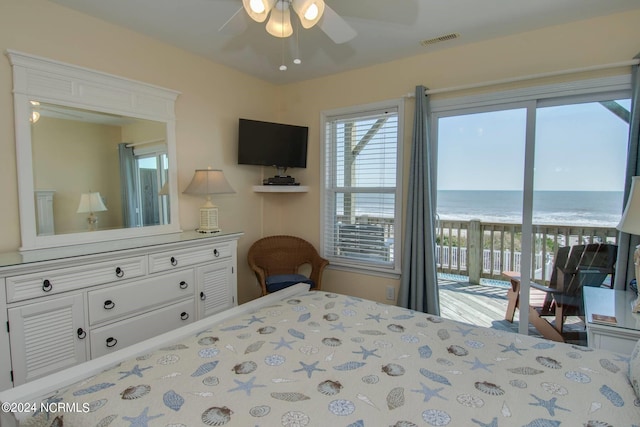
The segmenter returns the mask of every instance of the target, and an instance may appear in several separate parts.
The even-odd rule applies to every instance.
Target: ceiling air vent
[[[423,46],[429,46],[437,43],[451,40],[456,39],[460,37],[460,33],[452,33],[440,36],[431,39],[423,40],[419,43]]]

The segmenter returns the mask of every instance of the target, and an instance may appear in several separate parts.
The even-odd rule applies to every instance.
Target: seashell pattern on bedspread
[[[89,412],[35,413],[22,421],[23,426],[230,426],[296,427],[313,426],[565,426],[610,425],[626,427],[640,426],[640,403],[627,378],[629,357],[454,322],[431,315],[352,297],[319,291],[312,291],[219,324],[183,341],[129,361],[46,398],[49,402],[88,403]]]

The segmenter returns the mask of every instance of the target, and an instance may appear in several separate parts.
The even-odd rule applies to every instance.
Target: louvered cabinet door
[[[196,275],[197,293],[196,298],[198,305],[198,314],[199,320],[203,318],[230,308],[237,304],[237,284],[234,264],[230,261],[222,261],[196,268]]]
[[[52,298],[40,303],[34,303],[8,309],[13,375],[15,386],[77,364],[87,360],[87,340],[88,332],[85,325],[84,306],[83,294],[79,294],[60,298]]]

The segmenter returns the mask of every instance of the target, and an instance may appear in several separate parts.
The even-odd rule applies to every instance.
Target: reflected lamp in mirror
[[[95,214],[95,212],[108,211],[99,192],[89,192],[87,193],[82,193],[77,211],[77,213],[89,213],[87,219],[88,227],[88,231],[93,231],[97,230],[98,218]]]
[[[218,225],[218,208],[212,202],[212,194],[236,193],[226,179],[222,170],[210,169],[197,169],[190,183],[183,193],[188,194],[206,196],[206,202],[200,209],[200,226],[196,231],[203,233],[214,233],[222,231]]]
[[[32,106],[32,111],[29,120],[32,124],[35,124],[40,118],[40,113],[38,110],[39,105],[40,107],[40,102],[36,101],[29,101]]]
[[[161,196],[168,196],[169,194],[169,188],[168,181],[166,181],[162,186],[158,194]]]
[[[632,177],[631,189],[628,200],[621,219],[616,228],[621,231],[626,233],[640,236],[640,175]],[[636,280],[640,280],[640,244],[636,248],[634,255],[635,273]],[[635,309],[640,309],[636,301]]]

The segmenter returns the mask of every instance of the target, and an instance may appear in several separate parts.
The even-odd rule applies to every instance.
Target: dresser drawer
[[[158,277],[145,279],[133,282],[92,291],[88,292],[89,321],[91,325],[123,316],[130,313],[145,311],[150,308],[189,297],[195,295],[195,281],[193,268],[169,273]]]
[[[208,245],[185,249],[179,249],[170,251],[155,253],[149,255],[149,266],[150,272],[159,272],[198,264],[219,259],[232,257],[232,246],[228,243],[219,243],[221,244]]]
[[[91,358],[95,358],[172,330],[195,321],[195,302],[191,299],[128,319],[98,328],[92,329],[90,333]]]
[[[103,284],[139,277],[147,274],[147,260],[145,256],[135,257],[108,261],[50,270],[10,277],[6,279],[7,300],[9,303],[58,293]]]

